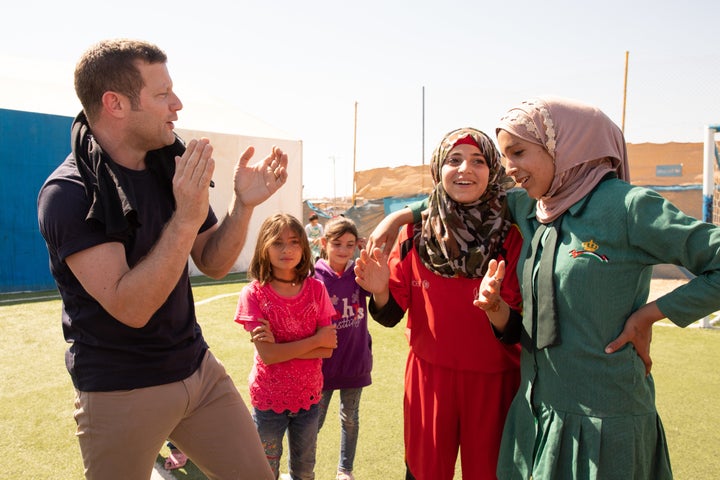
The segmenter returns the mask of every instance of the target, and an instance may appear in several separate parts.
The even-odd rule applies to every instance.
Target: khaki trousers
[[[98,480],[149,479],[160,449],[168,439],[188,456],[210,479],[242,479],[253,480],[274,478],[249,411],[223,365],[208,350],[199,369],[187,379],[168,384],[125,391],[101,392],[77,392],[75,416],[77,431],[87,479]]]

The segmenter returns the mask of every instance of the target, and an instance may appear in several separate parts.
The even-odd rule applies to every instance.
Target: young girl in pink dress
[[[319,415],[318,406],[323,388],[322,358],[330,357],[337,344],[335,328],[331,321],[335,311],[324,285],[313,277],[313,258],[303,226],[296,218],[287,214],[276,214],[263,222],[248,273],[254,280],[241,291],[235,319],[251,332],[256,351],[249,383],[254,420],[268,459],[277,479],[279,474],[279,464],[282,454],[284,433],[288,431],[289,459],[289,471],[293,480],[313,480]]]

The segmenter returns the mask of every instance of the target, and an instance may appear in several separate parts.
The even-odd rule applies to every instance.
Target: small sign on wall
[[[671,165],[656,165],[656,177],[682,177],[682,170],[683,164],[673,164]]]

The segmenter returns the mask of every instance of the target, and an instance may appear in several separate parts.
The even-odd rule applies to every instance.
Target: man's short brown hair
[[[76,65],[74,82],[76,93],[82,105],[89,122],[94,122],[102,107],[102,97],[106,91],[113,91],[126,95],[130,99],[132,108],[137,108],[139,104],[139,94],[144,85],[142,76],[136,65],[136,61],[143,61],[150,64],[167,62],[167,55],[155,45],[143,41],[123,39],[101,41],[86,51]]]

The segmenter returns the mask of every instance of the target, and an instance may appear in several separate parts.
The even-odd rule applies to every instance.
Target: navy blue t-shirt
[[[165,302],[143,328],[132,328],[116,320],[84,289],[65,262],[68,256],[99,244],[116,241],[105,234],[103,226],[85,219],[91,203],[71,154],[49,177],[41,189],[38,200],[38,213],[40,230],[46,241],[50,259],[50,267],[63,301],[62,323],[65,340],[71,344],[66,354],[66,365],[76,388],[81,391],[109,391],[133,389],[169,383],[187,378],[199,367],[207,347],[196,319],[187,263],[177,284]],[[125,246],[128,264],[131,268],[147,254],[156,242],[174,210],[174,202],[155,174],[149,170],[136,171],[119,167],[133,187],[140,226]],[[205,231],[218,221],[210,208],[200,232]]]

